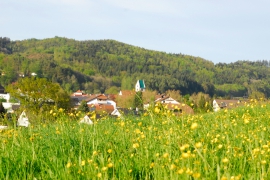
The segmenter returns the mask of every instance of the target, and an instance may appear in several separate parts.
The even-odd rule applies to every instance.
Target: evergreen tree
[[[140,91],[138,92],[136,92],[134,100],[134,107],[139,110],[143,110],[143,105],[142,92]]]

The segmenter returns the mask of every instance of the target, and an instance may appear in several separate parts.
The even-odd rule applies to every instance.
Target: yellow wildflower
[[[229,159],[225,157],[226,158],[222,159],[223,164],[224,163],[228,163],[229,161]]]
[[[72,164],[71,162],[68,162],[66,166],[68,168],[70,168]]]
[[[108,168],[112,168],[113,167],[113,163],[109,163],[107,166]]]
[[[155,107],[155,112],[158,113],[160,112],[160,109],[157,107]]]
[[[198,148],[202,147],[202,143],[200,142],[199,142],[195,144],[195,147]]]
[[[85,161],[84,159],[81,163],[81,166],[84,166],[85,165]]]
[[[139,144],[138,143],[134,143],[133,145],[133,149],[134,147],[135,149],[139,147]]]
[[[165,153],[164,155],[163,153],[163,158],[167,158],[169,155],[169,153]]]
[[[178,170],[177,173],[179,174],[183,174],[184,170],[182,168]]]
[[[102,174],[100,173],[98,173],[97,176],[99,178],[101,178]]]
[[[201,174],[199,173],[194,173],[193,176],[195,178],[200,178]]]
[[[198,126],[198,124],[196,123],[192,123],[191,128],[193,130],[197,128]]]

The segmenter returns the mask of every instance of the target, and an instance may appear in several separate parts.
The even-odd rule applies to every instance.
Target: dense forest
[[[202,58],[181,54],[170,54],[163,52],[154,51],[130,45],[113,40],[98,40],[78,41],[71,39],[60,37],[56,37],[42,40],[34,39],[29,39],[21,41],[13,41],[6,37],[0,37],[0,83],[4,86],[16,81],[20,78],[36,73],[40,77],[44,77],[53,82],[58,82],[66,91],[71,92],[80,89],[84,90],[88,93],[114,93],[121,89],[133,89],[137,79],[144,79],[147,89],[153,90],[162,93],[168,90],[179,90],[182,95],[191,94],[201,92],[214,96],[241,97],[245,96],[254,97],[270,97],[270,76],[269,61],[265,60],[251,61],[243,60],[228,64],[223,63],[215,64]]]

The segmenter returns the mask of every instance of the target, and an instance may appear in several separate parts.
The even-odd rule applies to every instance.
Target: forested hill
[[[40,77],[44,77],[54,82],[58,82],[68,91],[75,91],[79,89],[83,89],[90,93],[109,92],[115,92],[121,89],[132,89],[137,79],[144,79],[148,89],[164,92],[167,90],[180,90],[182,94],[191,94],[197,92],[203,92],[211,95],[226,96],[238,96],[260,94],[270,95],[269,88],[269,83],[270,79],[269,74],[268,61],[258,61],[254,62],[246,61],[239,61],[235,63],[227,64],[215,64],[202,58],[179,54],[170,54],[146,49],[111,40],[98,40],[80,41],[59,37],[40,40],[32,39],[20,41],[13,41],[8,38],[0,38],[0,70],[1,74],[0,79],[2,85],[6,85],[15,81],[22,76],[29,76],[34,72]]]

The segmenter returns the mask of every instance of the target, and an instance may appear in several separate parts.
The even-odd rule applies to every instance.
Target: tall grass
[[[243,107],[238,109],[191,116],[174,116],[168,111],[164,110],[160,111],[154,110],[141,117],[126,117],[121,119],[109,118],[98,121],[93,125],[80,124],[74,119],[64,115],[56,116],[55,121],[48,123],[44,121],[34,124],[30,128],[11,127],[7,130],[3,130],[0,134],[0,179],[223,179],[269,179],[269,155],[270,151],[269,130],[270,105],[256,105]]]

